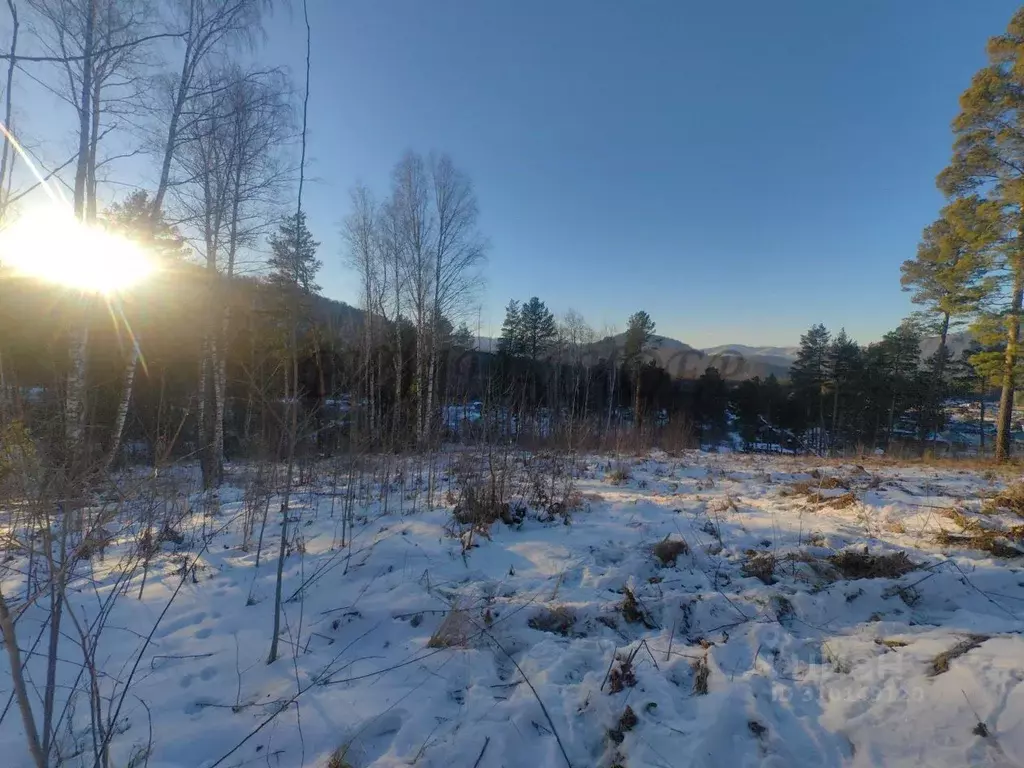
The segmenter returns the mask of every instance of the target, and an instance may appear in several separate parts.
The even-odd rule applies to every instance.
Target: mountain
[[[968,349],[974,341],[973,336],[970,331],[961,331],[947,334],[947,346],[953,359],[959,360],[964,350]],[[921,345],[921,355],[922,359],[926,359],[935,353],[939,345],[939,336],[923,338]]]
[[[726,344],[702,349],[706,354],[713,355],[727,354],[748,357],[769,357],[795,360],[799,350],[799,346],[768,346],[758,347],[739,344]]]
[[[697,379],[710,367],[715,367],[723,378],[730,381],[741,381],[756,377],[765,378],[773,374],[780,379],[787,379],[792,359],[786,356],[769,354],[747,354],[742,351],[756,348],[739,345],[730,345],[710,350],[700,350],[675,339],[654,335],[646,358],[653,359],[674,378]],[[623,354],[626,335],[623,333],[613,337],[608,337],[592,345],[596,358],[608,358],[614,343],[617,356]]]

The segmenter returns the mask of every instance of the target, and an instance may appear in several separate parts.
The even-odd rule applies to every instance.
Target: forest
[[[282,70],[246,67],[231,60],[251,49],[263,2],[192,2],[189,16],[171,20],[128,2],[130,13],[111,0],[105,15],[77,14],[78,26],[63,19],[71,0],[27,2],[37,43],[64,54],[9,56],[9,79],[26,67],[64,69],[71,74],[61,94],[77,111],[81,152],[75,157],[74,214],[144,245],[159,266],[149,279],[115,296],[87,295],[7,269],[0,285],[0,371],[7,430],[43,440],[46,451],[72,432],[84,438],[83,458],[109,468],[127,460],[164,461],[199,455],[211,487],[221,478],[224,459],[284,452],[288,403],[297,402],[295,448],[300,452],[400,450],[497,436],[605,447],[623,442],[713,446],[728,438],[743,449],[772,448],[823,455],[886,451],[897,439],[901,451],[936,449],[950,400],[976,401],[996,414],[997,434],[988,447],[1005,459],[1014,444],[1013,401],[1019,379],[1018,340],[1024,267],[1016,233],[1015,169],[1024,141],[1017,133],[996,130],[1015,110],[1016,27],[989,42],[991,62],[962,96],[950,164],[938,177],[949,202],[923,234],[917,254],[902,265],[902,282],[922,309],[880,340],[865,345],[816,324],[806,332],[789,376],[730,380],[711,366],[691,381],[665,371],[653,354],[655,321],[641,310],[625,320],[624,334],[594,329],[573,309],[557,319],[539,297],[510,302],[497,345],[481,350],[471,326],[485,272],[488,239],[478,228],[479,205],[472,181],[447,154],[408,152],[392,168],[390,189],[352,188],[342,230],[344,253],[323,253],[301,210],[288,212],[297,179],[301,105]],[[125,144],[126,114],[143,124],[159,184],[100,207],[100,177]],[[316,275],[324,259],[344,260],[358,280],[358,308],[319,296]],[[16,218],[25,193],[54,182],[42,176],[20,192],[13,188],[21,156],[8,135],[0,164],[4,216]],[[186,46],[176,76],[154,73],[147,60],[163,51],[161,38],[182,36]],[[950,330],[969,326],[973,340],[970,352],[955,360],[945,344]],[[926,337],[939,337],[937,350],[923,360],[918,347]],[[7,99],[8,124],[16,119],[17,105]],[[986,450],[983,414],[978,450]],[[155,101],[144,82],[163,89]],[[12,47],[21,26],[15,13]]]

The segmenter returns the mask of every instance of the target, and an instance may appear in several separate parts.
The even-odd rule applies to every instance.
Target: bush
[[[625,462],[617,462],[607,473],[607,480],[614,485],[621,485],[626,483],[630,480],[632,476],[630,467]]]
[[[661,563],[663,567],[668,567],[675,566],[678,556],[682,554],[687,554],[690,550],[686,541],[682,539],[673,539],[667,537],[653,546],[652,551],[654,555]]]

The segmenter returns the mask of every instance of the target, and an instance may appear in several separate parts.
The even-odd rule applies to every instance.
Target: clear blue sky
[[[656,320],[658,332],[700,347],[730,343],[789,345],[813,322],[846,329],[862,343],[876,339],[914,308],[899,287],[899,268],[943,203],[933,181],[949,157],[958,97],[985,59],[985,40],[1003,30],[1018,4],[1009,0],[552,0],[308,0],[314,33],[307,208],[325,267],[320,280],[327,295],[356,304],[357,282],[344,266],[339,226],[348,209],[348,189],[358,180],[387,195],[391,168],[407,149],[447,151],[477,184],[482,230],[491,243],[480,317],[484,335],[498,332],[507,300],[539,295],[556,314],[575,307],[596,329],[623,328],[629,314],[643,307]],[[74,112],[20,74],[15,87],[19,134],[51,168],[74,148]],[[300,87],[305,51],[300,2],[268,18],[260,61],[288,67]],[[123,162],[143,185],[154,174],[148,157]]]
[[[878,337],[913,309],[898,283],[900,262],[913,255],[920,232],[942,205],[933,180],[949,156],[957,98],[983,60],[986,38],[1003,30],[1017,4],[1006,0],[918,0],[669,2],[374,0],[309,0],[313,31],[309,215],[323,246],[325,293],[355,302],[355,284],[341,264],[338,224],[346,211],[346,189],[358,178],[386,194],[390,168],[405,149],[448,151],[476,182],[484,231],[491,243],[483,310],[484,332],[499,327],[506,300],[539,295],[557,313],[574,306],[595,326],[622,325],[630,312],[645,307],[663,333],[700,346],[722,343],[791,344],[814,321],[845,328],[864,343]],[[301,73],[303,42],[298,16],[276,13],[264,55]]]

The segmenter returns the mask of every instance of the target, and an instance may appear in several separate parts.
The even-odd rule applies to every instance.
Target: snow
[[[939,530],[961,533],[947,509],[1007,530],[1019,519],[981,506],[1004,482],[993,474],[947,467],[839,464],[786,456],[687,453],[634,459],[580,458],[575,486],[579,506],[566,518],[533,507],[519,527],[499,522],[470,536],[452,518],[458,468],[442,466],[427,509],[427,477],[406,466],[385,505],[379,483],[335,484],[326,464],[298,492],[290,520],[298,539],[286,560],[280,659],[266,665],[273,611],[279,499],[273,498],[259,568],[255,546],[242,547],[241,516],[251,502],[251,466],[232,466],[216,503],[193,491],[182,525],[188,541],[207,533],[194,580],[179,576],[183,559],[169,541],[153,562],[140,600],[140,573],[110,607],[96,655],[103,697],[120,693],[139,658],[112,743],[113,765],[124,765],[152,739],[149,768],[224,765],[323,766],[339,746],[352,768],[456,765],[516,768],[566,765],[583,766],[1024,766],[1024,580],[1017,560],[937,544]],[[131,528],[120,541],[82,567],[70,598],[77,618],[90,623],[116,591]],[[827,558],[866,547],[872,555],[905,552],[918,567],[894,578],[844,579]],[[88,705],[80,698],[60,735],[64,753],[86,750],[67,764],[92,764]],[[0,723],[0,745],[6,766],[30,766],[20,719],[13,705]],[[81,653],[68,622],[58,668],[62,691],[70,690],[79,674]],[[18,641],[24,653],[31,648],[48,615],[39,603],[18,621]],[[651,548],[667,537],[689,544],[673,566],[660,563]],[[2,583],[5,595],[24,594],[24,563],[10,562]],[[341,546],[344,499],[355,498],[353,538]],[[44,680],[44,639],[26,666],[35,685]],[[541,477],[548,466],[529,456],[517,456],[526,478]],[[937,671],[936,658],[972,638],[976,644]],[[631,477],[615,485],[607,473],[624,460]],[[626,621],[627,588],[634,595],[640,621]],[[752,562],[775,563],[766,580],[753,574]],[[3,694],[11,694],[10,666],[3,654]],[[634,727],[618,727],[627,705],[638,719]],[[635,685],[611,683],[632,671]]]

